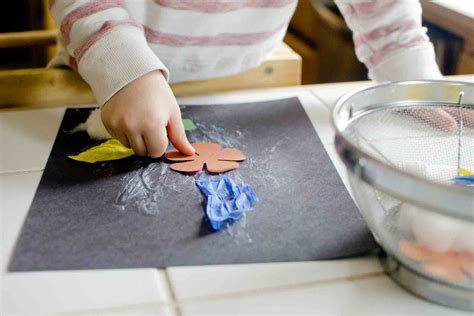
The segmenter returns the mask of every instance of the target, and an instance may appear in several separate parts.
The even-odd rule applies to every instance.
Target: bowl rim
[[[368,184],[376,187],[382,191],[399,199],[423,208],[427,208],[440,214],[474,222],[474,191],[468,188],[438,183],[387,164],[364,150],[359,148],[345,136],[344,132],[351,123],[351,119],[356,120],[358,117],[345,119],[346,126],[342,130],[339,125],[342,119],[338,114],[343,107],[349,106],[348,101],[355,96],[367,91],[395,86],[429,84],[440,84],[469,86],[474,89],[474,82],[464,81],[436,80],[415,80],[411,81],[405,81],[385,82],[351,90],[338,99],[332,111],[331,120],[336,132],[335,141],[336,150],[349,172]],[[458,104],[458,102],[444,102],[440,104]],[[402,101],[398,105],[409,103],[407,101]],[[412,105],[416,100],[408,101]],[[419,105],[424,105],[421,100]],[[469,210],[469,204],[473,206]]]

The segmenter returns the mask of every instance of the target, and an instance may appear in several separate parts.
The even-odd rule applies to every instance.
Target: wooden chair
[[[31,108],[79,104],[94,103],[95,99],[88,84],[75,72],[69,69],[32,68],[26,69],[0,70],[0,108],[21,107]],[[177,83],[171,85],[173,91],[177,97],[201,95],[206,95],[219,92],[247,89],[253,89],[301,85],[302,58],[283,42],[265,62],[258,67],[230,76],[216,79]],[[0,49],[24,47],[48,46],[57,42],[57,30],[43,30],[0,34]]]
[[[289,44],[303,59],[303,84],[363,80],[367,78],[367,70],[363,64],[358,61],[356,56],[352,37],[352,33],[341,16],[330,6],[325,5],[325,2],[320,0],[299,0],[295,13],[291,21],[289,31],[285,38],[285,42]]]

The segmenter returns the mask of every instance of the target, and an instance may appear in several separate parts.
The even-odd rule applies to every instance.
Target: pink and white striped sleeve
[[[148,72],[160,69],[168,79],[168,70],[147,44],[142,25],[131,19],[127,11],[120,0],[50,0],[50,9],[60,31],[60,42],[67,52],[69,56],[68,64],[79,72],[84,79],[91,87],[98,103],[102,105],[124,86]]]
[[[369,71],[369,78],[378,81],[414,80],[421,79],[438,79],[443,78],[436,63],[434,49],[426,33],[426,28],[422,27],[421,20],[421,7],[418,0],[335,0],[347,23],[353,32],[353,37],[358,59],[366,65]]]

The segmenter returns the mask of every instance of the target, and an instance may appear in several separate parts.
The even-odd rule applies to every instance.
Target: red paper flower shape
[[[219,144],[211,143],[193,143],[192,145],[197,153],[191,156],[184,155],[177,151],[168,152],[165,156],[166,161],[174,162],[170,167],[172,170],[189,174],[193,174],[200,171],[205,167],[209,173],[223,173],[240,167],[238,162],[245,160],[246,158],[240,150],[233,148],[224,148],[223,150]]]
[[[456,282],[465,281],[469,278],[474,278],[474,254],[467,251],[454,251],[438,252],[430,250],[422,246],[406,240],[400,240],[399,245],[400,251],[407,257],[415,261],[420,262],[420,265],[423,270],[441,278]]]

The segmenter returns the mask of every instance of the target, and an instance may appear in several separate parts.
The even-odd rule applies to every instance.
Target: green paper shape
[[[190,119],[182,119],[182,120],[184,127],[185,131],[191,131],[196,129],[196,127],[192,120]]]

